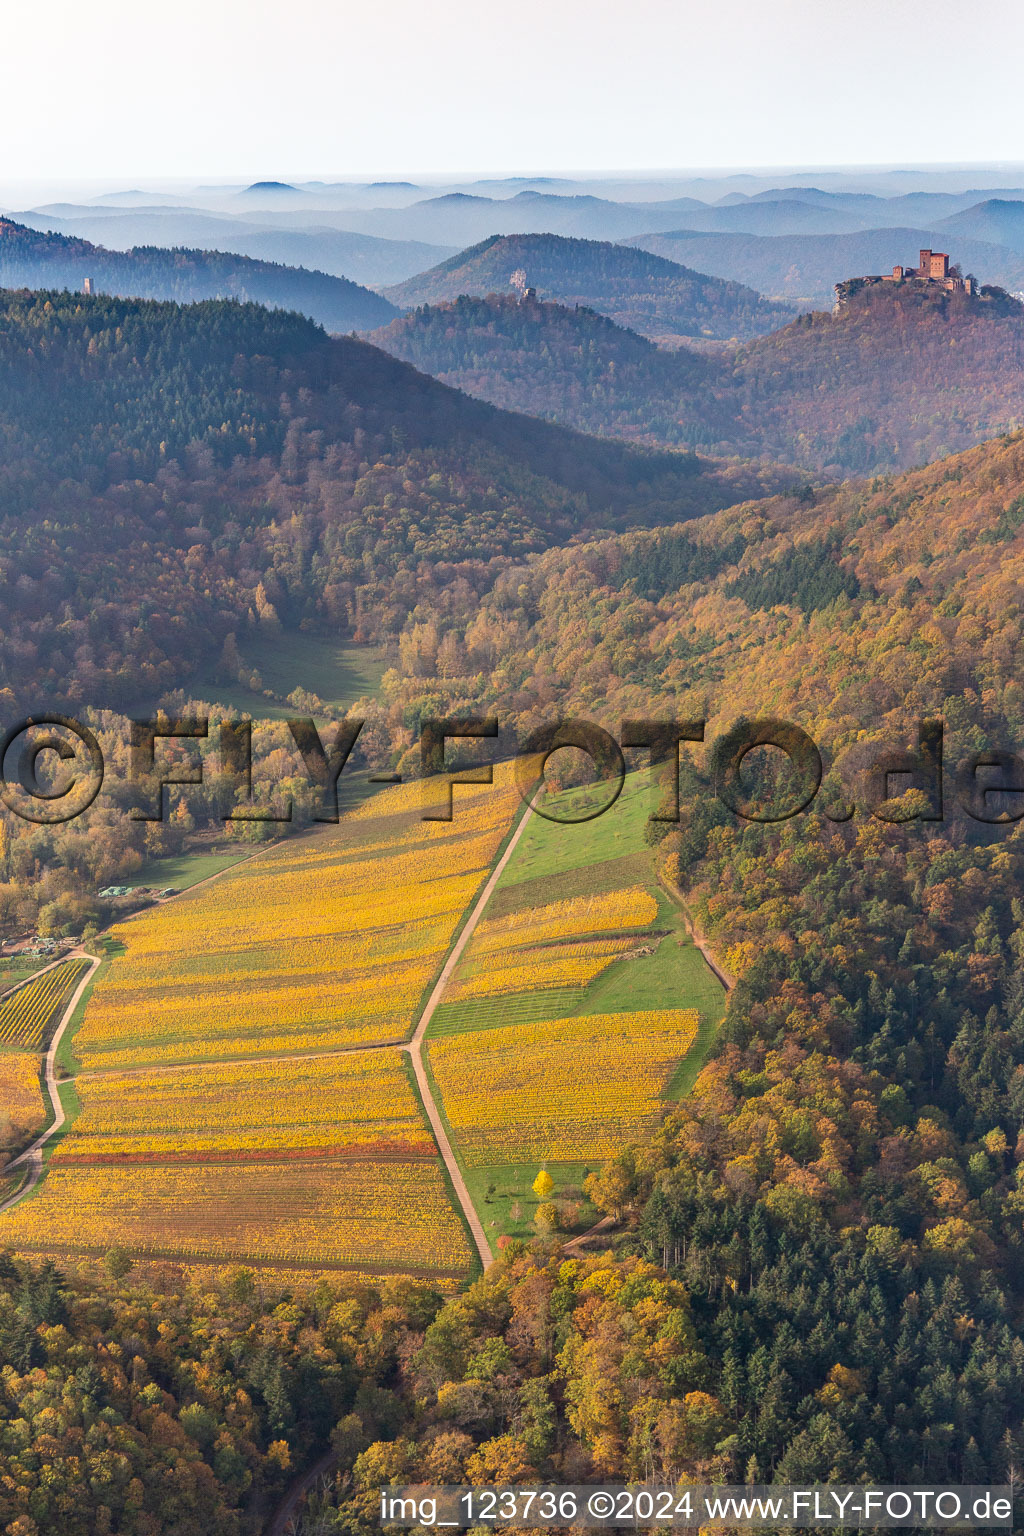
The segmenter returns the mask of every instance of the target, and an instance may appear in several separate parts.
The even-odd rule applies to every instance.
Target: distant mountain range
[[[889,197],[863,192],[836,192],[814,186],[773,187],[750,195],[735,191],[713,203],[697,204],[695,216],[681,220],[681,227],[753,233],[785,233],[785,220],[808,220],[808,213],[796,214],[795,204],[814,212],[819,232],[839,233],[845,228],[871,229],[905,227],[911,224],[931,227],[943,219],[993,198],[1024,199],[1024,189],[970,190],[959,193],[919,191]],[[809,225],[791,232],[815,232]]]
[[[508,293],[511,274],[521,269],[540,297],[587,306],[648,337],[748,337],[775,329],[793,314],[788,306],[767,302],[749,287],[707,276],[671,260],[620,245],[545,235],[493,236],[419,276],[385,290],[390,301],[403,308],[455,299],[464,294],[480,296],[493,292]]]
[[[345,212],[345,227],[353,231],[391,238],[464,246],[474,244],[492,234],[553,233],[571,237],[614,240],[651,230],[668,229],[678,224],[680,216],[698,205],[691,199],[644,204],[622,203],[589,195],[564,195],[527,189],[511,197],[495,198],[462,192],[448,193],[404,207]]]
[[[1024,201],[1010,201],[999,199],[990,199],[970,207],[940,221],[936,229],[947,232],[951,240],[978,240],[1006,246],[1018,253],[1024,254]]]
[[[423,307],[372,336],[377,343],[425,371],[489,401],[585,429],[660,444],[693,444],[712,452],[772,457],[830,473],[875,473],[937,458],[1024,422],[1024,307],[996,290],[974,300],[939,290],[881,286],[859,292],[842,314],[808,314],[733,351],[707,356],[684,347],[669,353],[589,310],[499,296]]]
[[[372,288],[397,283],[455,254],[455,247],[386,239],[354,233],[315,223],[294,229],[274,216],[257,222],[196,209],[145,208],[141,209],[96,208],[65,204],[17,215],[18,222],[38,230],[53,231],[123,251],[137,245],[173,247],[182,246],[232,253],[266,261],[316,270]]]
[[[553,233],[573,237],[615,241],[684,229],[712,232],[775,235],[834,234],[932,224],[991,199],[994,194],[976,189],[965,194],[917,193],[888,198],[871,194],[833,193],[817,188],[779,187],[748,196],[738,191],[712,203],[688,195],[645,201],[526,186],[512,195],[490,195],[490,189],[459,190],[375,208],[348,204],[324,220],[352,231],[380,237],[452,245],[470,245],[493,233]],[[277,217],[314,219],[317,202],[308,196],[277,194],[261,199]],[[1024,189],[1000,189],[1001,197],[1024,199]],[[255,193],[240,200],[250,207],[255,209],[261,201]]]
[[[1014,291],[1024,289],[1024,258],[1005,245],[965,236],[947,226],[939,229],[911,228],[876,229],[842,234],[768,235],[705,233],[682,229],[666,233],[644,235],[623,242],[630,247],[649,251],[728,280],[747,283],[764,294],[814,307],[830,303],[833,285],[846,277],[889,272],[895,264],[916,261],[920,247],[948,249],[952,258],[983,281]]]
[[[865,228],[866,210],[846,208],[833,199],[824,204],[802,197],[782,196],[774,199],[739,199],[724,205],[695,207],[678,218],[678,228],[712,232],[782,235],[809,233],[834,233]]]
[[[549,235],[630,244],[670,257],[696,270],[743,283],[772,298],[821,305],[838,277],[890,267],[925,245],[956,244],[956,255],[982,279],[1013,289],[1021,287],[1023,186],[956,188],[938,174],[909,191],[899,175],[852,178],[823,174],[818,185],[799,177],[774,185],[756,177],[573,180],[569,178],[493,178],[433,189],[405,181],[367,183],[258,181],[246,186],[194,189],[190,196],[124,191],[81,203],[52,203],[12,217],[34,228],[55,231],[119,249],[145,245],[216,250],[318,270],[376,288],[392,287],[495,235]]]
[[[364,330],[387,323],[398,312],[385,298],[348,280],[317,272],[215,251],[137,247],[123,253],[59,234],[45,234],[0,218],[0,287],[81,291],[87,278],[95,291],[124,296],[192,302],[212,298],[234,298],[303,313],[336,334]]]

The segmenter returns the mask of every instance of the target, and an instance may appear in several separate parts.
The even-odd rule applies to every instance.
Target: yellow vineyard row
[[[0,1006],[0,1043],[37,1047],[42,1044],[49,1023],[89,962],[82,960],[72,960],[48,970],[19,989]]]
[[[472,959],[465,964],[446,996],[452,1001],[569,986],[583,987],[593,980],[619,955],[629,950],[636,942],[635,938],[623,937],[566,944],[513,948],[499,958],[492,955]]]
[[[482,921],[473,937],[472,946],[474,955],[482,955],[529,943],[538,943],[563,938],[580,938],[586,935],[622,929],[637,929],[649,926],[657,916],[658,906],[652,894],[639,885],[609,892],[566,899],[500,918]]]
[[[694,1009],[609,1014],[534,1022],[441,1037],[429,1045],[430,1060],[458,1146],[470,1165],[512,1161],[604,1159],[651,1127],[672,1069],[695,1039],[699,1015]]]
[[[54,1163],[38,1195],[6,1212],[1,1221],[6,1246],[103,1251],[121,1243],[137,1253],[161,1253],[196,1259],[336,1264],[465,1268],[471,1259],[462,1227],[448,1201],[436,1162],[324,1162],[270,1164],[77,1168]]]
[[[592,982],[618,956],[634,946],[638,931],[650,926],[658,914],[657,902],[648,890],[637,886],[561,900],[481,922],[475,931],[449,988],[450,1001],[469,1000],[570,986],[582,988]]]
[[[356,1051],[308,1060],[219,1063],[160,1072],[106,1073],[78,1080],[81,1107],[72,1135],[54,1152],[54,1160],[100,1155],[152,1156],[212,1152],[325,1147],[361,1149],[383,1148],[432,1153],[431,1143],[397,1051]]]
[[[31,1128],[41,1124],[45,1117],[40,1084],[40,1061],[37,1055],[19,1051],[8,1051],[0,1054],[0,1117],[6,1117],[13,1126]]]

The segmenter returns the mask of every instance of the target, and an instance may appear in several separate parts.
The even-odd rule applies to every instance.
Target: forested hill
[[[739,716],[798,721],[820,745],[827,773],[812,809],[776,822],[741,820],[718,799],[704,748],[685,749],[679,825],[650,826],[662,874],[677,885],[714,952],[737,979],[712,1057],[648,1145],[627,1147],[587,1186],[593,1200],[630,1225],[628,1250],[665,1267],[694,1297],[695,1330],[712,1364],[705,1385],[725,1417],[716,1445],[733,1476],[789,1481],[1007,1478],[1019,1465],[1024,1442],[1024,1351],[1017,1322],[1024,1310],[1024,907],[1024,821],[988,825],[964,816],[954,771],[973,753],[1024,743],[1022,584],[1024,580],[1024,434],[897,477],[724,511],[695,525],[615,537],[537,557],[461,618],[423,615],[402,650],[417,676],[386,679],[381,710],[392,720],[426,691],[445,713],[500,711],[527,730],[540,700],[549,719],[582,713],[614,730],[629,718],[707,719],[709,743]],[[897,778],[887,807],[867,770],[883,753],[916,748],[920,720],[945,719],[945,798],[939,819],[929,780]],[[587,1441],[607,1476],[627,1466],[632,1400],[609,1380],[604,1354]],[[743,768],[756,810],[785,811],[759,772],[754,751]],[[1019,792],[976,797],[988,815],[1022,816]],[[632,1360],[630,1334],[601,1317],[616,1360]],[[550,1258],[551,1319],[559,1277],[575,1267]]]
[[[854,285],[840,314],[813,313],[733,351],[709,357],[686,348],[664,350],[586,310],[495,296],[421,308],[376,334],[381,345],[428,371],[485,399],[590,430],[660,444],[691,443],[711,452],[762,455],[834,475],[888,471],[957,452],[1024,420],[1024,306],[995,288],[974,297],[916,285]]]
[[[555,303],[492,294],[489,298],[461,297],[453,302],[421,307],[368,338],[379,346],[441,380],[506,409],[523,411],[585,430],[661,444],[697,446],[736,440],[736,423],[728,404],[718,404],[728,372],[718,361],[688,349],[666,350],[587,308],[570,309]]]
[[[88,277],[95,292],[189,303],[209,298],[233,298],[306,314],[332,332],[364,331],[387,323],[398,311],[381,296],[343,277],[217,251],[136,247],[128,251],[109,250],[85,240],[54,233],[43,233],[0,217],[0,287],[81,291]]]
[[[1024,742],[1024,633],[1017,600],[1024,581],[1024,432],[1018,431],[937,463],[893,476],[738,505],[683,525],[614,535],[571,550],[553,549],[530,559],[511,589],[501,578],[482,602],[438,621],[436,639],[452,628],[467,657],[450,703],[468,709],[496,704],[487,669],[523,702],[550,684],[569,711],[589,699],[607,721],[636,712],[640,695],[659,709],[671,697],[687,710],[727,719],[743,713],[801,719],[831,751],[863,767],[862,737],[891,731],[902,718],[944,713],[969,748],[973,719],[1011,746]]]
[[[109,706],[145,688],[178,687],[194,662],[246,624],[322,624],[363,638],[387,634],[418,601],[457,581],[466,592],[484,587],[502,563],[594,529],[663,522],[728,504],[762,485],[751,473],[704,464],[689,453],[654,453],[594,440],[468,399],[355,338],[332,338],[300,316],[217,300],[190,306],[55,293],[0,293],[0,592],[7,617],[0,647],[0,681],[22,696],[43,684],[50,700],[87,696]],[[788,478],[765,474],[764,488]]]
[[[735,365],[744,429],[769,452],[797,462],[865,474],[907,467],[954,453],[1024,421],[1024,306],[999,289],[985,288],[979,297],[948,293],[938,287],[884,284],[855,291],[841,314],[812,313],[740,350]]]
[[[743,338],[765,333],[786,322],[793,310],[764,300],[753,289],[702,274],[659,256],[607,242],[537,234],[494,236],[438,265],[429,271],[386,290],[388,297],[401,308],[452,300],[464,294],[477,296],[508,292],[511,273],[521,269],[540,297],[590,307],[620,324],[649,337],[702,336],[716,338]]]

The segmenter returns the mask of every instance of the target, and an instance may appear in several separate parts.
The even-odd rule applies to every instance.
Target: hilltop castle
[[[940,288],[951,293],[960,292],[974,297],[979,289],[974,277],[960,275],[959,270],[950,271],[949,254],[921,248],[919,265],[915,267],[895,265],[891,274],[867,276],[847,280],[835,285],[835,303],[833,313],[839,313],[846,305],[851,295],[864,287],[884,283],[900,284],[912,282]]]
[[[962,291],[972,295],[975,291],[975,280],[971,277],[964,278],[957,273],[950,275],[948,254],[927,249],[920,249],[920,264],[916,267],[894,266],[891,276],[885,276],[880,280],[888,282],[899,282],[915,280],[939,284],[949,292]]]

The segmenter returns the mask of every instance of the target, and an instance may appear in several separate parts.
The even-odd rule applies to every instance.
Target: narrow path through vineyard
[[[419,1091],[443,1161],[471,1232],[482,1263],[485,1267],[492,1262],[493,1255],[453,1149],[432,1091],[424,1059],[423,1044],[428,1026],[442,999],[448,983],[532,815],[532,808],[527,806],[502,855],[494,867],[445,963],[421,1013],[410,1041],[402,1047],[410,1054]]]
[[[45,1083],[54,1117],[52,1122],[31,1145],[7,1166],[12,1169],[27,1164],[30,1170],[25,1182],[16,1192],[0,1205],[0,1215],[20,1202],[39,1184],[44,1172],[43,1151],[48,1141],[64,1126],[67,1118],[60,1098],[56,1074],[56,1056],[64,1035],[72,1021],[79,1003],[102,962],[101,958],[92,955],[79,945],[8,990],[2,997],[8,996],[49,970],[71,959],[87,958],[91,963],[83,974],[70,999],[53,1034],[44,1062]],[[197,886],[219,878],[228,870],[222,869],[196,882]],[[266,848],[260,848],[237,863],[244,863],[264,852]],[[161,901],[176,900],[184,893],[180,891]],[[132,912],[126,920],[136,915]]]
[[[27,1165],[30,1171],[25,1182],[19,1190],[0,1206],[1,1214],[22,1200],[38,1185],[43,1173],[43,1150],[46,1144],[64,1125],[66,1116],[59,1093],[55,1066],[57,1052],[64,1034],[72,1020],[80,1000],[102,961],[80,949],[71,951],[63,959],[88,958],[90,963],[71,996],[52,1037],[45,1059],[45,1083],[54,1117],[52,1123],[27,1149],[11,1162],[10,1168]]]

